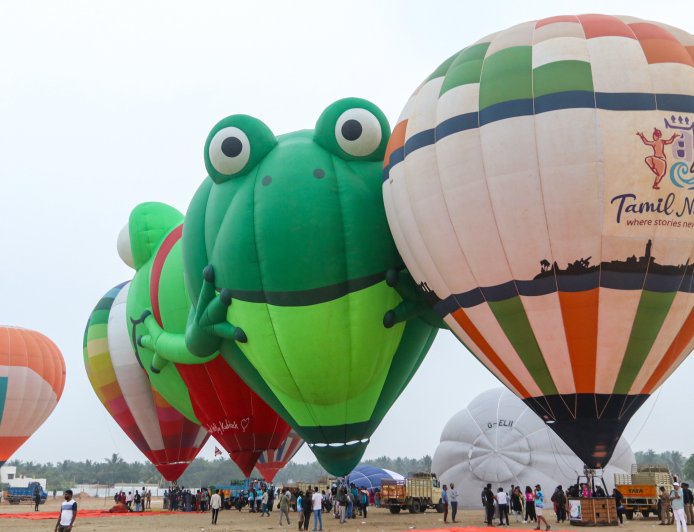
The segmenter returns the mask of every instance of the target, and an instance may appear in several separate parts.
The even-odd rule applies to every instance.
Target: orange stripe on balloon
[[[509,369],[487,341],[486,341],[461,307],[450,314],[467,334],[470,338],[486,356],[488,360],[524,398],[530,397],[530,394],[513,373]]]
[[[26,367],[32,370],[48,383],[55,393],[57,398],[61,397],[65,382],[65,364],[61,352],[53,342],[41,333],[25,329],[8,327],[0,327],[0,366]]]
[[[393,152],[399,148],[404,147],[408,120],[404,120],[396,125],[391,135],[387,145],[384,160],[384,167],[387,167],[390,163],[390,157]]]
[[[692,309],[682,327],[644,387],[643,394],[651,394],[660,381],[671,368],[694,337],[694,309]]]
[[[594,393],[597,349],[599,289],[595,288],[590,290],[581,292],[559,292],[559,296],[565,333],[569,351],[576,393]]]
[[[4,462],[8,460],[13,454],[30,436],[0,436],[0,462]]]
[[[678,42],[674,42],[667,40],[650,40],[640,41],[640,44],[649,64],[668,63],[678,63],[690,66],[694,66],[694,60],[683,46]]]

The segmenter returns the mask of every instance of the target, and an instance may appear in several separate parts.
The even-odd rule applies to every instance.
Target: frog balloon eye
[[[249,140],[246,134],[240,129],[236,127],[225,127],[216,132],[209,143],[208,152],[209,160],[213,168],[220,174],[224,176],[230,176],[239,172],[245,167],[249,160],[251,155],[251,148]]]
[[[335,102],[326,108],[318,119],[314,132],[314,141],[333,154],[345,160],[376,161],[382,162],[390,134],[390,130],[386,117],[378,107],[369,101],[359,98],[345,98]]]
[[[383,136],[381,124],[376,116],[371,112],[366,109],[360,108],[352,108],[342,113],[337,120],[335,126],[335,138],[340,148],[350,155],[356,157],[363,157],[371,155],[380,147]]]

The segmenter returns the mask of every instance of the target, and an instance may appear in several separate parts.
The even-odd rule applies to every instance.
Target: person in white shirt
[[[322,531],[322,496],[319,492],[317,486],[312,497],[314,517],[314,526],[313,531]],[[318,526],[321,528],[316,528]]]
[[[221,496],[219,495],[218,490],[215,490],[213,494],[210,498],[210,505],[212,516],[211,524],[216,524],[220,508],[221,508],[222,504]]]
[[[61,505],[60,513],[55,528],[55,532],[71,532],[77,513],[77,503],[72,499],[73,491],[68,489],[64,493],[65,500]]]
[[[496,499],[498,507],[499,513],[500,525],[509,525],[509,515],[508,511],[509,507],[508,502],[508,495],[504,491],[502,487],[499,487],[496,495]]]
[[[451,508],[451,514],[452,522],[456,522],[457,509],[458,503],[458,495],[459,497],[458,491],[454,488],[454,483],[450,483],[450,488],[448,491],[448,495],[449,501]]]

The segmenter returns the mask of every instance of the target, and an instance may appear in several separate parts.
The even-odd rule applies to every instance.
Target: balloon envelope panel
[[[49,339],[40,333],[25,329],[9,327],[0,327],[0,465],[6,462],[15,451],[36,431],[52,412],[61,397],[64,388],[66,371],[64,360],[57,346]]]
[[[386,155],[383,190],[388,218],[399,250],[411,273],[460,340],[503,382],[551,425],[586,463],[596,467],[606,464],[628,419],[691,350],[694,333],[693,298],[694,194],[694,37],[679,29],[627,17],[580,15],[526,22],[482,39],[449,58],[419,88],[409,100],[395,128]]]
[[[113,418],[133,442],[167,480],[172,481],[178,479],[206,442],[209,435],[203,428],[188,420],[163,399],[152,387],[131,346],[125,321],[125,305],[129,285],[124,283],[109,291],[98,303],[91,315],[85,331],[84,346],[84,360],[87,373],[95,392]]]
[[[185,416],[206,428],[224,448],[246,476],[250,476],[261,452],[280,447],[290,430],[289,425],[242,381],[223,356],[214,356],[206,360],[195,357],[187,351],[182,342],[191,305],[184,286],[181,239],[183,216],[170,206],[161,203],[149,202],[138,205],[130,215],[130,245],[134,250],[147,248],[147,252],[139,253],[141,258],[127,298],[127,316],[118,335],[131,341],[148,332],[138,319],[144,311],[150,310],[158,325],[172,338],[179,340],[176,346],[162,345],[159,355],[166,359],[168,348],[175,350],[183,360],[167,364],[156,373],[151,370],[154,351],[138,345],[134,346],[141,362],[158,392]],[[152,227],[156,227],[156,238],[151,237]]]
[[[288,464],[288,463],[303,445],[304,442],[297,433],[292,431],[278,448],[265,450],[258,458],[256,467],[266,481],[271,483],[279,471]]]

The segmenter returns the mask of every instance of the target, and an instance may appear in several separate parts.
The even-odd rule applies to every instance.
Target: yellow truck
[[[659,489],[662,485],[669,495],[672,488],[672,476],[668,467],[661,465],[632,465],[631,473],[621,474],[616,473],[614,480],[615,486],[622,494],[624,498],[623,503],[627,519],[632,520],[635,513],[640,513],[644,519],[652,515],[659,516]]]
[[[438,480],[435,475],[428,473],[415,473],[402,480],[382,480],[380,498],[382,507],[387,507],[394,514],[398,514],[403,509],[408,509],[410,513],[423,513],[428,508],[435,508],[439,513],[443,511],[443,505],[441,499],[442,490]]]

